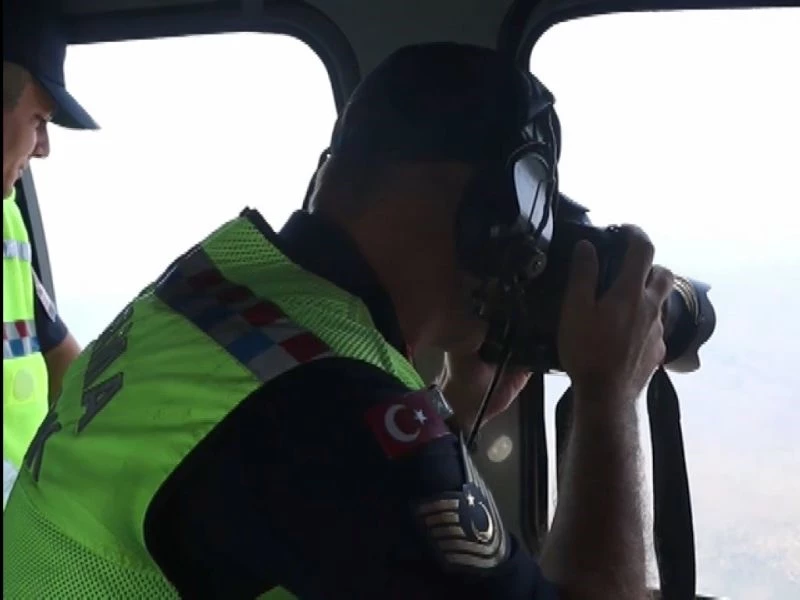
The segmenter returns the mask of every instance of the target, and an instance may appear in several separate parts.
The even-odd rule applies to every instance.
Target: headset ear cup
[[[331,155],[330,148],[326,148],[321,154],[319,158],[317,168],[311,176],[302,207],[303,210],[308,210],[310,205],[311,198],[316,188],[319,171]]]

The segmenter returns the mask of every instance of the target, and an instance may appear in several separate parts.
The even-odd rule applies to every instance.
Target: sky
[[[544,35],[534,50],[531,67],[555,95],[564,135],[560,177],[563,191],[589,208],[595,224],[630,222],[644,227],[656,245],[656,260],[681,274],[710,283],[717,314],[717,331],[701,352],[702,370],[674,378],[682,403],[682,417],[694,506],[700,592],[752,600],[800,597],[800,318],[800,249],[797,235],[800,193],[800,77],[796,76],[800,47],[800,8],[756,11],[622,15],[589,18],[556,26]],[[299,207],[319,155],[329,138],[336,112],[327,73],[318,57],[300,41],[279,35],[229,34],[72,47],[67,54],[66,74],[69,87],[102,126],[100,132],[51,131],[52,157],[32,167],[44,222],[60,313],[82,345],[90,342],[135,293],[160,274],[173,258],[247,206],[258,209],[276,229]],[[549,385],[550,408],[566,383],[556,376]]]

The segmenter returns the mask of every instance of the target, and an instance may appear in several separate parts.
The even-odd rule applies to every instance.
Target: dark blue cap
[[[3,0],[3,61],[13,63],[27,70],[33,78],[52,98],[56,106],[53,117],[53,123],[72,129],[98,129],[99,127],[94,120],[66,89],[65,85],[64,70],[67,42],[56,12],[55,3],[38,0]]]

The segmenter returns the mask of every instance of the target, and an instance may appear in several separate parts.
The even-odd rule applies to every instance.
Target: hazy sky
[[[800,338],[800,256],[797,203],[800,199],[800,8],[771,11],[608,16],[561,25],[546,33],[534,52],[532,68],[555,94],[564,132],[561,179],[564,192],[591,208],[595,223],[633,222],[645,227],[657,245],[657,260],[686,275],[710,282],[718,317],[717,332],[702,352],[702,371],[678,378],[695,510],[701,591],[749,600],[800,597],[800,377],[798,342]],[[87,344],[129,299],[185,249],[246,206],[258,208],[276,229],[298,208],[321,149],[326,145],[335,114],[327,73],[316,55],[299,41],[278,35],[231,34],[214,36],[75,47],[68,52],[67,77],[70,88],[104,128],[95,133],[52,130],[52,157],[34,167],[61,313],[81,343]]]
[[[642,225],[656,242],[656,259],[680,273],[709,282],[718,320],[716,333],[703,350],[701,371],[674,378],[682,401],[682,417],[694,506],[700,590],[743,599],[800,598],[800,354],[800,252],[798,228],[800,193],[800,9],[750,12],[619,15],[584,20],[558,26],[544,36],[533,53],[532,68],[554,92],[565,135],[560,173],[563,191],[592,208],[597,223],[628,221]]]

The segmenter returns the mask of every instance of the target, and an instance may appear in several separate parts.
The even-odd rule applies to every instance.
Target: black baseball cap
[[[100,129],[94,120],[65,88],[64,67],[67,41],[56,11],[55,3],[38,0],[3,0],[3,60],[17,65],[27,70],[35,81],[50,95],[56,106],[53,116],[53,123],[72,129]]]
[[[522,127],[554,102],[552,95],[533,75],[515,65],[511,58],[490,48],[450,42],[435,42],[406,46],[394,52],[365,77],[353,92],[335,125],[330,148],[332,154],[370,159],[429,160],[461,160],[467,162],[495,160],[508,150],[509,141],[517,138]]]

